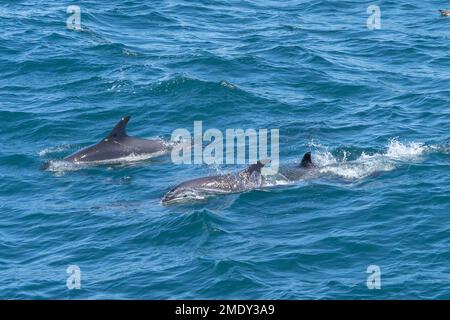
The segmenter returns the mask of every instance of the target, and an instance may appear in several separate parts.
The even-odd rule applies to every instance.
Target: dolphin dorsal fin
[[[123,117],[116,125],[113,129],[108,135],[105,139],[112,139],[110,140],[118,139],[122,137],[126,137],[127,136],[126,131],[126,126],[130,118],[130,116],[125,116],[127,117]]]
[[[311,156],[311,152],[306,152],[308,153],[305,153],[301,161],[300,166],[300,167],[305,168],[309,168],[314,166],[314,164],[312,162]]]
[[[257,163],[253,164],[249,166],[240,173],[241,176],[245,176],[249,177],[253,172],[256,172],[261,173],[261,169],[267,164],[271,162],[271,160],[265,159],[261,160],[258,160]]]

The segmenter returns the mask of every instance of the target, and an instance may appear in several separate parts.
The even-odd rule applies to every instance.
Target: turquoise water
[[[381,11],[381,30],[370,30],[366,27],[368,1],[118,1],[80,1],[82,31],[67,30],[66,1],[13,1],[1,4],[0,63],[0,199],[0,298],[81,299],[109,298],[304,299],[450,298],[450,143],[450,18],[439,17],[442,1],[378,1]],[[290,185],[215,198],[205,203],[165,207],[159,201],[169,188],[185,180],[222,171],[236,171],[243,166],[175,165],[166,157],[138,163],[67,170],[63,167],[50,171],[39,170],[44,161],[61,158],[104,137],[112,127],[124,115],[132,115],[127,131],[134,136],[168,139],[175,128],[192,129],[194,120],[202,120],[204,128],[279,128],[281,163],[293,164],[308,150],[324,175]],[[81,270],[81,290],[69,290],[66,285],[68,265],[78,265]],[[369,290],[366,285],[368,265],[381,267],[381,290]]]

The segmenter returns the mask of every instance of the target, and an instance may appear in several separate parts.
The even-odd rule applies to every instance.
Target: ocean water
[[[450,18],[439,17],[442,1],[262,1],[201,0],[197,1],[85,1],[77,3],[81,11],[81,31],[66,28],[68,1],[3,1],[0,7],[0,198],[0,299],[196,299],[450,299]],[[242,166],[175,165],[167,156],[139,162],[74,169],[61,166],[45,171],[39,169],[43,162],[61,158],[85,146],[98,142],[125,114],[132,117],[127,130],[134,136],[169,139],[174,128],[192,129],[195,120],[202,120],[204,128],[280,129],[280,163],[294,164],[309,150],[321,173],[320,177],[288,185],[234,195],[212,198],[207,202],[163,207],[159,199],[173,186],[185,180],[214,173],[240,170]],[[370,30],[367,26],[369,4],[381,7],[381,29]],[[81,268],[80,289],[69,290],[67,286],[69,264]],[[369,289],[367,268],[372,265],[380,267],[381,289]]]

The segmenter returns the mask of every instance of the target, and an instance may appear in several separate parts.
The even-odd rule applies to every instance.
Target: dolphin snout
[[[194,190],[190,188],[179,187],[175,187],[165,194],[161,200],[162,204],[167,205],[178,203],[182,203],[193,202],[200,200],[204,200],[205,198],[200,194],[199,194],[197,190]]]
[[[175,196],[173,188],[172,190],[171,190],[165,194],[161,200],[162,204],[164,204],[166,205],[170,203],[170,202],[175,200]]]

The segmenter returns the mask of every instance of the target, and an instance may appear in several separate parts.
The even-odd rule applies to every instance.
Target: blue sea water
[[[214,0],[186,1],[78,1],[3,1],[0,7],[0,198],[0,299],[179,299],[407,299],[450,299],[450,18],[440,17],[437,10],[446,4],[441,1],[331,1],[319,0],[299,1]],[[313,159],[324,173],[321,177],[285,186],[214,198],[205,203],[163,207],[159,200],[170,187],[185,180],[210,174],[217,170],[236,171],[243,166],[175,165],[166,157],[135,163],[68,170],[63,167],[48,171],[39,170],[44,161],[61,158],[104,137],[121,116],[132,115],[127,131],[134,136],[168,139],[175,128],[192,129],[195,120],[202,120],[204,128],[280,129],[280,156],[282,164],[293,164],[307,151],[312,151]],[[66,29],[68,4],[81,6],[81,31]],[[367,7],[373,3],[381,8],[381,29],[371,30],[367,26]],[[68,265],[78,265],[81,271],[81,289],[69,290],[66,284]],[[367,285],[369,265],[381,268],[381,288],[370,290]]]

